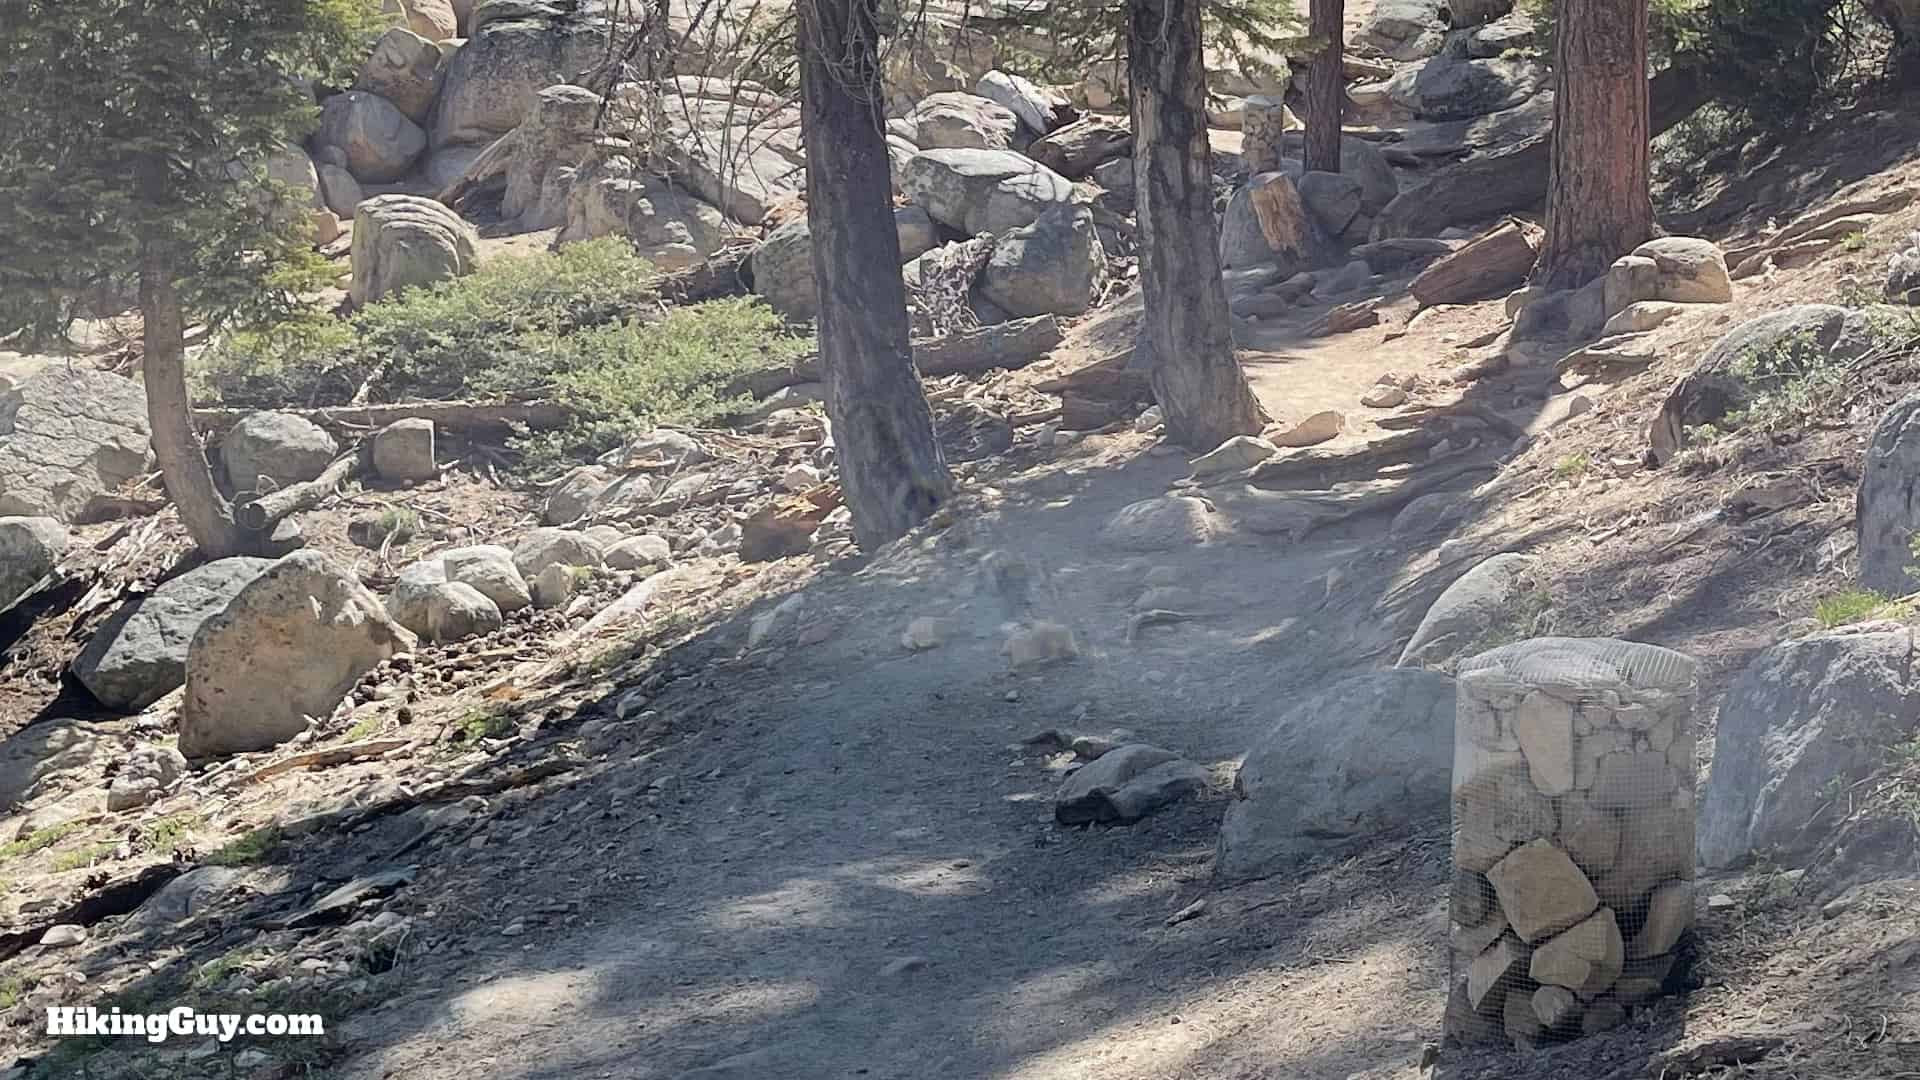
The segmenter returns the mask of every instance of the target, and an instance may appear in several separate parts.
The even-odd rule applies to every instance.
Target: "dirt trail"
[[[1168,917],[1205,893],[1224,790],[1129,829],[1060,830],[1052,822],[1052,795],[1064,764],[1021,742],[1048,727],[1103,731],[1117,726],[1229,773],[1231,762],[1328,663],[1313,648],[1331,634],[1290,618],[1324,600],[1326,574],[1369,538],[1336,536],[1303,545],[1235,544],[1141,560],[1097,554],[1093,534],[1113,509],[1160,492],[1185,472],[1183,456],[1142,453],[1150,439],[1129,435],[1087,441],[1067,463],[1004,478],[1005,501],[945,549],[897,554],[848,579],[825,579],[805,593],[808,610],[858,612],[834,641],[785,656],[773,672],[714,671],[727,692],[684,726],[701,731],[568,797],[582,808],[536,826],[525,861],[481,882],[446,883],[447,899],[499,942],[473,956],[428,956],[416,998],[358,1019],[352,1077],[662,1077],[751,1055],[715,1076],[986,1077],[1332,1076],[1412,1065],[1438,1019],[1444,847],[1435,842],[1382,852],[1402,887],[1380,890],[1355,866],[1215,897],[1201,917],[1167,927]],[[988,550],[1015,554],[1036,570],[1026,610],[1075,627],[1083,659],[1033,677],[1007,674],[996,626],[1016,608],[983,591],[970,567]],[[1259,369],[1277,413],[1350,405],[1393,357],[1323,342]],[[1207,598],[1211,617],[1125,643],[1126,608],[1153,567]],[[948,616],[962,627],[955,640],[928,655],[903,654],[892,639],[917,614]],[[577,898],[579,919],[498,937],[529,906]],[[599,880],[582,896],[553,886],[574,877]]]

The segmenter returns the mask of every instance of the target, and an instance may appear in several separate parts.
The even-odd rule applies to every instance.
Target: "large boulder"
[[[666,131],[658,138],[669,173],[706,202],[720,208],[730,218],[749,225],[762,225],[775,210],[799,200],[805,191],[805,159],[799,110],[785,98],[747,82],[684,77],[657,84],[625,84],[613,94],[615,110],[625,122],[644,128],[659,119],[652,105],[664,95]]]
[[[363,675],[383,660],[414,647],[414,636],[389,618],[378,599],[351,573],[315,550],[301,550],[280,560],[241,589],[224,611],[204,622],[189,644],[178,749],[189,757],[204,757],[267,749],[300,734],[312,720],[326,720]]]
[[[1380,0],[1365,21],[1358,36],[1358,42],[1370,46],[1404,62],[1434,55],[1442,47],[1447,21],[1442,0]]]
[[[1401,654],[1397,666],[1440,665],[1487,646],[1489,636],[1505,623],[1517,621],[1525,613],[1525,598],[1535,586],[1530,577],[1538,559],[1517,553],[1505,553],[1483,560],[1457,579],[1435,600]],[[1530,627],[1517,625],[1511,627],[1517,637],[1530,636]]]
[[[1033,224],[1012,231],[998,239],[978,281],[981,294],[1012,316],[1024,317],[1048,314],[1071,315],[1086,312],[1097,299],[1105,276],[1105,257],[1095,231],[1091,211],[1083,206],[1057,205],[1044,212]]]
[[[1028,155],[1070,180],[1086,179],[1098,167],[1108,162],[1131,157],[1133,143],[1131,131],[1123,121],[1105,116],[1091,115],[1062,126],[1027,147]]]
[[[59,521],[46,517],[16,517],[0,517],[0,611],[7,609],[52,570],[70,543],[69,532]]]
[[[204,622],[225,610],[239,592],[273,565],[273,560],[237,557],[213,561],[160,585],[156,590],[127,602],[95,632],[72,665],[74,675],[104,706],[131,711],[145,708],[184,683],[189,645]]]
[[[604,101],[598,94],[582,87],[562,84],[541,89],[535,96],[532,110],[514,134],[513,151],[506,167],[506,187],[501,206],[502,217],[522,230],[537,230],[564,225],[567,214],[567,193],[574,181],[577,168],[593,149],[596,129]],[[553,175],[560,170],[570,170],[562,176]]]
[[[1027,157],[1010,151],[975,149],[938,149],[921,152],[908,161],[900,179],[903,193],[938,222],[969,235],[1004,232],[1034,223],[1047,208],[1072,201],[1072,185],[1064,177]]]
[[[1610,266],[1604,287],[1606,311],[1609,318],[1638,301],[1662,301],[1692,303],[1726,303],[1732,299],[1732,284],[1723,254],[1713,242],[1695,237],[1673,236],[1655,239],[1642,244]]]
[[[337,148],[346,157],[346,168],[361,183],[388,183],[404,176],[427,147],[426,132],[384,96],[362,90],[353,90],[328,98],[322,110],[320,129],[314,138],[319,146]]]
[[[974,87],[974,93],[1007,108],[1034,135],[1045,135],[1059,125],[1059,118],[1069,105],[1065,98],[1036,84],[1021,76],[997,70],[982,75]]]
[[[684,188],[635,168],[628,156],[612,155],[591,162],[577,173],[568,192],[564,224],[556,242],[563,245],[609,235],[624,235],[633,242],[636,252],[665,273],[696,266],[722,246],[728,234],[728,224],[718,208],[700,200]]]
[[[459,35],[460,19],[451,0],[383,0],[382,12],[403,16],[410,31],[430,41],[437,42],[454,38]]]
[[[354,88],[383,97],[415,125],[424,125],[429,118],[433,103],[440,89],[446,55],[437,43],[407,29],[395,27],[382,34],[360,72]]]
[[[1795,854],[1806,850],[1839,822],[1833,798],[1886,764],[1887,748],[1910,741],[1920,727],[1920,689],[1913,677],[1915,639],[1910,628],[1870,625],[1784,643],[1760,654],[1735,680],[1720,705],[1712,766],[1699,814],[1699,854],[1707,867],[1726,868],[1761,853]]]
[[[48,516],[66,524],[95,519],[109,510],[108,496],[148,471],[151,439],[144,392],[137,382],[103,372],[54,362],[11,387],[0,381],[0,516]]]
[[[766,299],[770,307],[791,319],[802,321],[812,319],[818,311],[817,287],[813,266],[810,228],[806,219],[799,219],[773,230],[752,254],[750,264],[755,292]],[[919,207],[903,207],[893,211],[901,258],[905,262],[922,255],[933,246],[935,231],[927,213]]]
[[[1368,673],[1339,682],[1289,709],[1252,747],[1238,773],[1218,845],[1215,874],[1231,882],[1283,871],[1303,859],[1446,822],[1448,815],[1454,747],[1455,686],[1452,678],[1435,672],[1400,670]]]
[[[1399,181],[1392,165],[1373,142],[1353,136],[1341,137],[1341,155],[1340,174],[1358,182],[1361,189],[1361,212],[1365,215],[1378,215],[1399,193]],[[1304,170],[1304,133],[1288,131],[1280,136],[1282,168],[1297,179]]]
[[[1498,58],[1479,60],[1439,57],[1400,69],[1387,83],[1387,91],[1392,101],[1423,119],[1437,121],[1462,120],[1494,113],[1517,106],[1547,85],[1548,75],[1542,66],[1530,60]]]
[[[509,613],[527,607],[533,602],[530,586],[516,566],[513,551],[499,545],[476,545],[450,550],[439,556],[447,581],[472,587],[497,606],[502,613]]]
[[[1019,130],[1018,120],[1011,110],[987,98],[961,92],[944,92],[930,95],[907,113],[905,120],[913,127],[912,142],[924,149],[961,148],[1004,150],[1015,147]]]
[[[394,194],[365,199],[356,210],[350,258],[352,273],[350,296],[355,305],[364,305],[404,288],[423,286],[472,272],[477,267],[477,233],[457,213],[433,199]]]
[[[236,492],[268,491],[317,478],[338,455],[338,445],[328,433],[313,422],[294,414],[262,411],[246,415],[228,432],[221,445],[221,457],[231,489]]]
[[[488,142],[514,129],[527,117],[538,91],[564,81],[605,61],[608,28],[604,16],[587,5],[525,3],[500,7],[478,27],[448,63],[428,127],[432,145]]]
[[[326,205],[320,193],[320,183],[316,165],[310,155],[299,145],[285,147],[265,160],[264,171],[268,181],[284,185],[291,190],[291,197],[299,207],[322,208]]]
[[[1920,585],[1913,548],[1915,535],[1920,535],[1920,411],[1920,393],[1903,398],[1878,423],[1867,448],[1861,481],[1856,493],[1856,523],[1861,582],[1867,587],[1889,595],[1905,595]]]
[[[522,537],[512,549],[513,564],[525,580],[535,579],[542,572],[554,565],[595,568],[604,565],[605,545],[586,532],[555,527],[544,527],[533,530]]]
[[[1803,303],[1748,320],[1729,331],[1704,354],[1691,372],[1673,386],[1649,427],[1650,454],[1656,463],[1664,463],[1686,445],[1688,429],[1713,424],[1749,406],[1759,392],[1816,366],[1855,359],[1869,351],[1876,340],[1871,313],[1831,305]]]

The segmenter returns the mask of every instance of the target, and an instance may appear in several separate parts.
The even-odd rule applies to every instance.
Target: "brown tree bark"
[[[1322,45],[1309,64],[1307,75],[1307,115],[1305,119],[1304,168],[1308,171],[1340,172],[1342,123],[1346,97],[1344,70],[1344,0],[1309,0],[1309,34]]]
[[[142,252],[139,293],[144,326],[143,374],[152,441],[164,483],[182,522],[205,558],[211,560],[252,552],[254,537],[235,522],[231,507],[216,488],[206,455],[195,429],[184,369],[184,317],[168,260],[163,253],[150,246]]]
[[[1144,316],[1139,352],[1164,415],[1169,440],[1205,451],[1236,435],[1258,433],[1268,419],[1255,398],[1234,353],[1228,307],[1220,270],[1218,230],[1212,215],[1210,153],[1205,122],[1200,0],[1132,0],[1127,28]]]
[[[931,514],[950,497],[953,483],[933,428],[931,412],[913,362],[897,232],[893,221],[891,171],[884,141],[874,0],[803,0],[798,6],[804,136],[813,267],[819,295],[817,328],[835,444],[857,543],[868,552],[898,537]]]
[[[1647,83],[1648,21],[1646,0],[1566,0],[1560,7],[1556,32],[1555,111],[1548,190],[1546,243],[1532,281],[1553,290],[1578,288],[1602,274],[1612,262],[1656,233],[1649,192],[1650,162],[1650,119]]]

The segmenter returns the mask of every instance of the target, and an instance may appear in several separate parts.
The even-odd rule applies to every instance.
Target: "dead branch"
[[[235,518],[242,527],[257,532],[264,531],[292,513],[313,507],[335,493],[340,484],[366,470],[370,464],[370,447],[361,447],[331,464],[318,478],[259,495],[237,503],[234,508]]]

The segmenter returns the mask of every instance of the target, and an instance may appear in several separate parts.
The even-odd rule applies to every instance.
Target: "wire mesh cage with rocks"
[[[1634,1006],[1662,995],[1676,978],[1676,959],[1693,920],[1696,666],[1692,658],[1665,648],[1611,639],[1537,638],[1492,650],[1465,661],[1458,672],[1452,806],[1454,875],[1451,903],[1451,973],[1445,1023],[1448,1038],[1464,1043],[1510,1040],[1523,1049],[1606,1030],[1625,1021]]]

